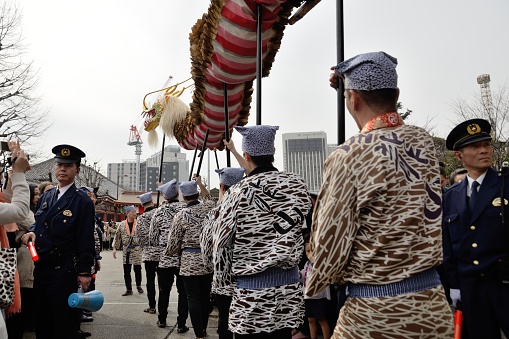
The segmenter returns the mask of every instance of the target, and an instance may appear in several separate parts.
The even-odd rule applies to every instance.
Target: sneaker
[[[133,295],[133,291],[131,290],[126,290],[122,295],[122,296],[126,296]]]
[[[189,331],[189,327],[188,327],[184,325],[185,326],[177,328],[177,333],[185,333],[185,332]]]
[[[144,309],[144,311],[145,313],[154,314],[156,313],[156,309],[154,308],[146,308],[148,309]]]
[[[143,292],[144,294],[144,291],[141,286],[137,286],[137,289],[138,293],[142,294]]]
[[[165,328],[166,326],[166,322],[161,322],[158,320],[156,324],[157,324],[157,326],[161,328]]]
[[[81,322],[92,322],[94,320],[93,317],[87,316],[83,314],[81,317]]]

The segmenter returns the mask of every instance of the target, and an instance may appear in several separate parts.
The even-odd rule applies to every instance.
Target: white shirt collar
[[[475,180],[471,178],[467,173],[467,176],[466,176],[468,183],[467,190],[467,194],[469,197],[471,193],[471,189],[473,181],[477,181],[479,183],[478,190],[482,184],[483,181],[487,173],[487,170]]]
[[[72,184],[73,186],[73,183],[72,183],[68,185],[63,187],[58,187],[59,193],[57,199],[57,200],[69,189]]]

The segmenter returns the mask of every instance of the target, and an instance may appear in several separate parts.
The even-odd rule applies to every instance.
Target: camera
[[[10,157],[7,158],[7,164],[8,162],[9,166],[13,166],[11,165],[16,161],[17,157],[13,158],[13,159]],[[30,161],[30,157],[29,154],[25,153],[25,155],[28,161],[29,159]]]

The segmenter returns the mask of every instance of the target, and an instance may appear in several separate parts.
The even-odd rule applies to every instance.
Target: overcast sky
[[[189,33],[195,22],[207,11],[210,1],[194,0],[98,1],[17,0],[23,15],[22,28],[28,55],[39,69],[40,83],[38,93],[49,110],[52,127],[40,140],[41,149],[50,157],[50,150],[56,144],[67,143],[81,148],[92,162],[98,161],[105,171],[108,163],[135,158],[134,147],[127,145],[130,126],[134,124],[142,131],[142,100],[145,94],[162,87],[171,74],[176,82],[190,77]],[[344,0],[345,58],[362,53],[382,50],[397,58],[401,103],[413,111],[409,122],[421,126],[434,117],[436,136],[445,137],[453,126],[454,117],[451,106],[456,99],[473,99],[473,95],[480,92],[476,79],[479,74],[490,73],[492,91],[505,84],[509,77],[509,46],[506,35],[509,31],[509,0],[437,0],[421,1],[395,0]],[[336,1],[323,0],[296,25],[287,27],[270,75],[262,80],[262,124],[279,125],[276,147],[276,167],[283,169],[281,133],[323,131],[327,133],[329,143],[337,143],[336,93],[327,85],[331,66],[336,64]],[[146,142],[147,132],[142,132],[143,146],[142,160],[160,150],[150,148]],[[345,123],[347,138],[359,131],[348,113]],[[185,103],[191,103],[191,93],[186,92],[181,97]],[[255,105],[253,105],[249,125],[255,125]],[[222,153],[219,158],[221,167],[227,166]],[[241,139],[234,134],[234,140],[240,149]],[[212,174],[212,186],[217,185],[217,178]]]

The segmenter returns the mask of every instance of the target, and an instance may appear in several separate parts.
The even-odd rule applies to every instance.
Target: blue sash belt
[[[288,285],[297,283],[299,280],[299,271],[297,266],[290,269],[283,269],[276,267],[272,267],[268,268],[262,272],[251,275],[240,276],[236,276],[236,284],[237,288],[252,289],[260,289],[278,286]]]
[[[352,284],[348,284],[349,296],[353,298],[375,298],[388,297],[410,293],[415,293],[434,288],[442,284],[435,268],[431,268],[429,269],[415,274],[398,282],[382,285]]]
[[[183,252],[201,252],[201,248],[185,248],[184,247]]]

